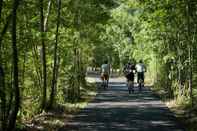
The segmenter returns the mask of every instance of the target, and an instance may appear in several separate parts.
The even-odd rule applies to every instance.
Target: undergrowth
[[[73,117],[73,115],[77,113],[82,109],[87,106],[88,103],[92,100],[93,100],[96,95],[96,88],[95,83],[88,83],[86,88],[85,89],[81,89],[81,98],[78,102],[72,103],[67,102],[65,101],[64,103],[62,102],[55,105],[53,109],[49,111],[43,112],[40,114],[35,115],[28,119],[21,119],[19,123],[18,121],[17,127],[17,130],[20,131],[53,131],[65,126],[66,122]]]

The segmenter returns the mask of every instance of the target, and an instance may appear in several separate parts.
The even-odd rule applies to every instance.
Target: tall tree
[[[15,97],[14,107],[10,117],[9,120],[7,131],[11,131],[15,129],[15,125],[17,116],[19,110],[20,102],[20,91],[19,87],[18,72],[18,57],[17,44],[16,25],[17,13],[17,9],[19,4],[19,0],[14,0],[13,2],[12,19],[12,44],[13,56],[12,60],[13,59],[14,78],[14,84],[13,82],[14,87],[14,91]]]
[[[42,67],[43,75],[42,73],[43,77],[42,76],[43,80],[43,84],[42,88],[43,86],[42,92],[43,90],[41,108],[44,109],[46,108],[46,104],[47,92],[47,72],[46,57],[46,51],[45,40],[44,31],[45,33],[44,24],[44,1],[42,0],[40,0],[40,28],[41,36],[42,52],[41,54],[42,58]]]
[[[56,35],[54,47],[54,59],[53,72],[52,83],[51,87],[51,91],[50,98],[49,107],[52,108],[54,103],[54,99],[56,92],[57,79],[58,75],[57,77],[58,71],[57,59],[58,55],[57,57],[58,48],[58,44],[59,30],[61,10],[61,0],[57,0],[57,15],[58,13],[57,18],[56,31]]]
[[[191,8],[191,1],[189,0],[187,0],[186,3],[187,20],[187,33],[188,49],[188,60],[189,58],[188,65],[189,68],[188,69],[189,76],[188,74],[189,78],[189,91],[190,95],[189,93],[191,99],[192,107],[193,105],[193,96],[192,81],[193,76],[192,65],[193,67],[192,60],[192,40],[190,39],[192,39],[191,35],[192,37],[191,29],[192,25],[191,27],[191,13],[192,15]]]
[[[1,117],[2,125],[1,123],[2,130],[6,130],[6,123],[7,125],[6,120],[6,102],[5,87],[5,76],[3,68],[0,66],[0,96],[1,104],[0,102],[1,108],[1,113],[0,111],[1,115]]]

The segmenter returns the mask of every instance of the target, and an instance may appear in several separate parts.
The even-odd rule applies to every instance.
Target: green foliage
[[[82,90],[86,89],[87,84],[85,80],[87,66],[98,67],[107,59],[114,69],[122,69],[123,64],[130,60],[138,61],[142,59],[148,67],[148,76],[146,76],[156,88],[163,90],[166,94],[166,98],[176,99],[181,101],[186,100],[190,103],[192,99],[197,99],[197,57],[196,52],[197,48],[196,33],[197,26],[196,22],[197,14],[197,3],[193,0],[188,1],[168,0],[89,0],[62,0],[62,4],[60,20],[57,55],[57,60],[58,70],[55,97],[55,104],[65,104],[65,101],[75,103],[81,100]],[[21,2],[18,10],[17,23],[17,47],[19,55],[19,82],[21,94],[21,107],[18,116],[22,119],[26,119],[32,117],[40,111],[40,106],[42,95],[43,75],[42,63],[42,50],[40,26],[39,2],[30,0]],[[4,79],[0,78],[0,82],[4,81],[5,85],[1,87],[1,102],[5,99],[5,110],[10,114],[14,98],[13,79],[13,72],[11,38],[11,24],[9,23],[5,34],[0,35],[2,41],[0,44],[0,67],[2,67],[5,73]],[[54,58],[54,44],[56,40],[57,5],[57,1],[52,1],[52,5],[49,14],[46,26],[46,30],[43,34],[46,47],[47,83],[47,94],[51,92],[52,78]],[[0,21],[0,31],[2,32],[7,22],[9,21],[8,16],[12,9],[12,1],[4,1]],[[44,0],[44,17],[47,18],[48,0]],[[192,86],[193,94],[191,94],[191,81],[193,81]],[[50,97],[48,94],[47,101]],[[5,93],[5,98],[2,97]]]

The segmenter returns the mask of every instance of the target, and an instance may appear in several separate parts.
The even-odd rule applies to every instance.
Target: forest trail
[[[184,130],[170,111],[152,91],[147,88],[143,88],[143,91],[140,93],[136,87],[135,92],[129,95],[125,84],[125,80],[121,78],[112,78],[110,81],[110,85],[109,89],[105,90],[100,89],[94,101],[90,102],[86,108],[84,109],[71,120],[67,123],[65,127],[58,130],[61,131],[118,131],[184,131]],[[98,88],[100,88],[99,83],[100,85],[100,80],[95,77],[95,79],[98,84]]]

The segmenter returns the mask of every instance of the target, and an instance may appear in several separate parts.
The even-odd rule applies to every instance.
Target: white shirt
[[[141,73],[146,71],[145,66],[143,63],[138,63],[136,66],[136,71]]]
[[[107,64],[102,64],[101,68],[101,72],[107,74],[109,74],[109,65]]]

